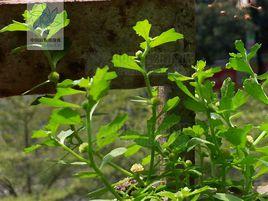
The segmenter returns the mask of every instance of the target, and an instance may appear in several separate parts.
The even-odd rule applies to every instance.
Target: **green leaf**
[[[239,89],[235,95],[232,100],[234,109],[236,109],[240,107],[245,104],[248,100],[248,96],[244,91],[240,90]]]
[[[73,82],[76,82],[70,79],[65,79],[65,80],[57,84],[57,87],[60,88],[64,88],[73,87],[74,83],[73,85]]]
[[[62,101],[62,100],[55,98],[51,98],[43,97],[39,99],[39,102],[45,105],[53,107],[67,107],[78,108],[81,106],[71,103]]]
[[[120,139],[125,140],[133,140],[137,139],[146,138],[146,136],[139,133],[140,132],[129,130],[125,131],[124,131],[120,137]]]
[[[258,79],[261,80],[268,80],[268,72],[267,72],[263,74],[258,76]]]
[[[142,146],[135,144],[130,146],[129,146],[124,154],[125,157],[129,157],[137,153],[142,147]]]
[[[268,98],[265,92],[264,91],[263,87],[253,79],[246,79],[243,84],[244,84],[244,87],[247,93],[254,98],[267,105],[268,105]]]
[[[40,138],[44,138],[48,137],[51,132],[50,131],[38,130],[36,131],[34,131],[31,137],[34,139]]]
[[[117,116],[112,122],[107,125],[103,126],[100,128],[98,133],[97,134],[97,144],[99,148],[103,148],[105,146],[114,142],[118,136],[119,135],[118,132],[123,126],[128,118],[127,115],[119,115],[121,116]]]
[[[157,130],[157,133],[159,133],[163,131],[167,130],[176,125],[180,122],[181,119],[180,116],[173,114],[169,115],[167,115],[164,119],[163,121],[159,126]]]
[[[262,176],[267,174],[268,172],[268,167],[267,166],[263,166],[259,167],[258,173],[257,171],[253,177],[254,181],[255,180]]]
[[[151,142],[149,141],[149,137],[145,136],[146,137],[139,138],[134,140],[134,142],[138,145],[143,146],[141,147],[151,148]]]
[[[53,36],[59,31],[65,27],[70,23],[70,20],[68,18],[67,13],[65,10],[61,12],[62,13],[57,14],[53,22],[49,25],[47,29],[49,30],[49,33],[46,39],[48,40],[49,39]]]
[[[189,98],[187,98],[183,103],[186,108],[195,112],[205,112],[207,110],[204,104],[193,99]]]
[[[146,72],[136,63],[135,58],[135,57],[130,56],[126,54],[120,55],[116,54],[115,56],[114,54],[112,61],[115,67],[123,68],[137,71],[141,72],[143,74]]]
[[[192,94],[186,86],[187,85],[184,85],[181,81],[177,80],[175,81],[177,86],[187,95],[193,99],[195,99],[194,95]]]
[[[178,80],[183,82],[184,81],[193,80],[193,78],[192,77],[188,77],[181,74],[177,72],[173,73],[169,73],[169,77],[168,75],[169,80],[174,81]]]
[[[183,134],[186,135],[190,136],[191,137],[201,137],[204,133],[204,129],[199,125],[195,125],[192,127],[184,128],[183,130]]]
[[[59,139],[61,144],[64,144],[65,139],[72,135],[74,131],[69,129],[70,130],[65,131],[61,131],[57,136]]]
[[[249,61],[256,56],[256,55],[258,51],[261,47],[263,45],[256,43],[255,45],[251,47],[250,52],[248,55],[248,59]]]
[[[171,99],[168,100],[165,104],[163,110],[163,112],[167,112],[171,110],[176,107],[179,103],[180,102],[180,98],[178,96],[176,97],[175,97]]]
[[[221,71],[221,68],[219,67],[214,67],[212,68],[211,68],[205,71],[199,71],[194,74],[195,75],[199,78],[198,79],[199,83],[202,83],[205,79],[213,77],[215,73],[217,73]]]
[[[215,146],[214,144],[204,139],[195,137],[193,138],[192,138],[188,141],[187,145],[188,147],[187,152],[191,151],[195,146],[200,145],[207,145],[205,144]]]
[[[43,4],[37,4],[33,5],[32,9],[30,10],[26,10],[22,16],[23,16],[27,24],[33,27],[35,22],[38,20],[43,13],[47,6],[46,3],[41,3]]]
[[[177,198],[176,194],[173,193],[168,191],[162,191],[156,194],[158,195],[164,199],[169,198],[170,200],[174,200],[174,201],[179,199]]]
[[[156,74],[165,74],[168,70],[168,68],[158,68],[160,69],[155,69],[151,71],[148,72],[147,75]]]
[[[50,119],[50,123],[53,122],[54,124],[71,125],[79,124],[81,123],[81,119],[79,113],[69,108],[64,108],[62,109],[58,109],[53,111]]]
[[[30,45],[26,45],[14,48],[15,49],[12,49],[11,53],[14,54],[15,54],[28,50],[26,49],[31,47],[34,48],[34,47],[39,48],[41,49],[42,47],[42,45],[38,44],[28,44]]]
[[[100,167],[101,168],[112,160],[114,158],[122,155],[128,150],[124,147],[119,147],[121,148],[117,148],[113,150],[106,155],[104,157],[102,163]]]
[[[235,87],[235,85],[232,81],[231,78],[227,78],[223,83],[222,87],[221,88],[221,97],[220,104],[219,108],[222,110],[232,110],[233,108],[233,99]]]
[[[268,133],[268,122],[266,123],[261,124],[259,129],[263,131],[267,131]]]
[[[57,92],[54,97],[54,98],[58,99],[64,96],[66,96],[78,94],[85,94],[85,91],[78,90],[70,88],[57,88]]]
[[[173,144],[176,140],[178,136],[178,134],[179,133],[175,132],[171,134],[168,139],[167,142],[163,143],[162,147],[165,148],[167,148]]]
[[[90,89],[89,93],[94,101],[98,101],[99,100],[106,95],[109,89],[111,80],[112,80],[117,77],[116,73],[114,72],[108,72],[109,69],[108,66],[103,67],[105,68],[98,68],[94,77],[93,76],[93,81],[91,86]]]
[[[142,37],[147,41],[149,40],[150,32],[152,26],[149,22],[148,20],[143,20],[145,21],[141,21],[137,22],[137,24],[132,28],[136,31],[137,35],[141,36]]]
[[[230,194],[220,193],[216,193],[216,195],[212,196],[215,198],[219,200],[226,201],[243,201],[243,199],[241,199],[235,196]]]
[[[150,43],[150,47],[153,48],[161,45],[166,43],[173,42],[174,42],[180,39],[182,39],[185,37],[181,34],[176,32],[174,28],[170,29],[168,31],[164,32],[160,35],[154,38]],[[142,45],[143,47],[145,46],[143,45]]]
[[[51,138],[47,139],[43,142],[42,141],[42,145],[45,145],[49,147],[54,147],[59,146],[57,142],[53,139],[49,139]]]
[[[244,56],[246,55],[246,50],[244,44],[241,40],[236,40],[235,42],[235,46],[238,51]]]
[[[40,148],[41,147],[43,146],[39,144],[34,144],[36,145],[33,145],[24,149],[25,154],[26,153],[29,153],[34,151]]]
[[[196,67],[193,68],[196,69],[198,71],[203,71],[206,66],[206,61],[200,60],[198,61],[197,62]]]
[[[231,68],[237,71],[244,72],[245,72],[253,76],[254,76],[254,72],[250,66],[244,59],[239,57],[234,57],[236,58],[231,58],[230,57],[229,62],[226,67],[229,69]]]
[[[82,179],[88,179],[97,178],[98,176],[98,174],[94,172],[80,172],[73,175],[76,177],[78,177]]]
[[[0,30],[0,33],[8,31],[29,31],[29,29],[27,25],[27,24],[15,21],[14,19],[13,22],[13,23],[5,27]]]
[[[146,157],[142,159],[142,165],[144,166],[150,163],[151,157],[151,155],[150,155],[146,156]]]
[[[73,81],[72,84],[76,86],[78,86],[82,88],[89,89],[90,87],[90,82],[89,78],[85,79],[86,78],[81,78],[81,79]],[[105,66],[104,68],[106,68]],[[97,70],[98,72],[98,69]]]
[[[251,129],[251,125],[248,125],[243,128],[244,129],[238,128],[230,128],[225,132],[222,134],[225,139],[235,146],[240,146],[244,147],[246,144],[247,139],[247,135]]]

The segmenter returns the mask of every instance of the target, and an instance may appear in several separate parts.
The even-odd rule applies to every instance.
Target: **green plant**
[[[129,129],[121,130],[128,118],[127,114],[117,116],[113,121],[100,127],[96,133],[93,132],[95,111],[99,103],[108,93],[111,81],[117,76],[115,72],[110,72],[108,67],[98,68],[92,78],[86,77],[79,80],[65,80],[56,84],[56,93],[52,96],[44,96],[38,99],[39,104],[49,106],[54,108],[47,124],[44,128],[33,133],[32,138],[40,140],[37,144],[25,149],[25,152],[31,152],[44,146],[51,147],[60,147],[73,157],[75,161],[60,161],[65,164],[87,166],[89,171],[78,172],[75,176],[82,178],[102,180],[104,187],[88,194],[90,198],[97,198],[109,191],[116,200],[172,200],[176,201],[191,200],[265,200],[254,189],[253,182],[268,171],[268,156],[267,147],[260,146],[260,142],[267,137],[268,128],[267,124],[238,126],[234,124],[234,119],[239,117],[239,108],[247,102],[250,95],[267,106],[268,100],[264,88],[268,81],[267,73],[257,77],[250,65],[250,60],[254,57],[261,45],[257,44],[247,52],[242,41],[236,41],[235,46],[239,53],[232,53],[227,67],[249,74],[243,84],[243,88],[237,90],[230,78],[225,80],[219,94],[214,91],[214,83],[210,78],[222,69],[218,68],[206,68],[206,61],[198,61],[196,65],[192,67],[195,72],[190,76],[183,75],[178,72],[168,72],[167,67],[148,71],[146,59],[152,49],[169,42],[173,42],[183,39],[183,35],[171,29],[154,38],[150,36],[151,25],[147,20],[138,22],[133,28],[144,40],[140,45],[140,49],[135,56],[124,55],[114,55],[112,61],[115,67],[138,71],[144,78],[146,85],[147,97],[136,97],[134,101],[150,108],[151,116],[147,121],[147,131],[143,134]],[[155,73],[167,75],[168,79],[176,83],[179,89],[187,95],[187,99],[180,103],[180,97],[174,97],[163,103],[159,100],[157,88],[153,87],[150,82],[150,76]],[[198,114],[195,125],[170,133],[171,128],[180,122],[181,117],[171,113],[179,103]],[[113,159],[120,156],[129,157],[136,154],[142,148],[149,152],[148,156],[134,164],[127,170],[114,163]],[[103,169],[107,165],[122,173],[126,177],[121,180],[113,183],[105,173]],[[117,140],[130,141],[130,146],[116,148],[106,153],[107,148]],[[80,104],[68,102],[68,95],[79,95],[84,97],[84,101]],[[187,160],[184,153],[194,150],[198,159],[194,161]],[[254,129],[258,130],[262,133],[254,139],[249,133]],[[237,171],[238,178],[231,177],[232,171]],[[189,183],[190,178],[195,180],[195,184]],[[163,105],[162,110],[158,109],[159,104]],[[194,92],[190,89],[188,84],[193,88]],[[206,168],[209,162],[211,167]],[[159,166],[166,167],[160,170]]]

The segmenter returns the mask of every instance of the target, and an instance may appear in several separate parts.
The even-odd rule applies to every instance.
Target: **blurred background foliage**
[[[94,180],[80,179],[73,177],[75,173],[83,169],[83,167],[76,167],[70,168],[64,165],[62,156],[65,156],[64,161],[71,161],[72,159],[61,150],[56,148],[51,149],[43,148],[34,153],[28,154],[23,153],[23,149],[35,142],[30,138],[32,131],[40,129],[46,122],[51,109],[37,106],[29,107],[30,103],[35,99],[34,95],[24,97],[13,97],[4,99],[0,99],[0,200],[7,201],[34,201],[38,200],[55,201],[87,200],[86,196],[88,192],[100,188],[101,184]],[[198,45],[196,54],[198,59],[206,59],[209,64],[217,63],[216,61],[228,58],[228,53],[233,51],[233,42],[237,39],[241,39],[249,41],[257,36],[255,35],[261,31],[255,25],[262,22],[245,19],[245,11],[241,11],[232,0],[220,1],[220,3],[211,7],[207,6],[213,1],[203,0],[198,0],[196,9],[197,15],[197,25],[198,29],[197,40]],[[145,89],[137,89],[135,90],[113,90],[100,105],[98,111],[99,115],[95,117],[95,132],[103,122],[109,122],[119,113],[129,113],[129,119],[125,129],[129,128],[133,130],[143,132],[145,128],[148,113],[147,109],[130,101],[132,96],[138,95],[145,96]],[[243,107],[241,114],[236,120],[237,124],[242,124],[250,122],[256,124],[261,122],[268,121],[268,108],[253,100],[249,104]],[[128,169],[147,154],[143,151],[134,157],[126,159],[122,157],[116,160],[124,167]],[[118,181],[118,178],[124,178],[119,173],[106,167],[106,173],[111,175],[111,180]],[[246,11],[256,16],[255,10],[246,9]],[[72,97],[75,101],[79,102],[81,97]],[[114,146],[122,146],[121,141]]]

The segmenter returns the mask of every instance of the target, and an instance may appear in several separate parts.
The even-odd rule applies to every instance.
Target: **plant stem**
[[[109,182],[101,171],[97,166],[94,160],[94,158],[93,153],[94,155],[93,148],[92,139],[91,126],[91,122],[90,111],[88,110],[86,110],[86,124],[88,140],[88,155],[91,166],[94,170],[99,176],[102,181],[110,192],[114,195],[116,199],[121,200],[123,200],[122,199],[118,193],[115,190]]]
[[[155,149],[155,131],[157,116],[157,108],[155,103],[152,103],[152,117],[148,122],[148,128],[149,140],[151,147],[150,161],[150,165],[148,175],[147,181],[150,181],[152,175],[154,171],[154,167]],[[142,55],[141,60],[141,66],[144,71],[143,75],[145,83],[147,90],[148,96],[150,100],[153,98],[153,93],[152,88],[149,77],[147,73],[146,64],[146,57],[148,54],[150,50],[149,42],[147,40],[147,44],[145,50]]]
[[[55,139],[54,139],[57,143],[57,144],[63,148],[63,149],[69,153],[82,162],[84,162],[90,165],[90,162],[86,159],[82,157],[71,149],[57,140]]]
[[[221,170],[222,184],[222,185],[225,190],[226,176],[226,163],[224,158],[220,149],[220,146],[217,139],[215,134],[213,125],[211,125],[210,121],[212,120],[211,117],[211,115],[209,111],[207,113],[208,122],[212,137],[214,145],[215,145],[216,151],[218,155],[221,159],[222,163],[222,172]],[[213,174],[214,172],[215,164],[214,166],[213,164]],[[213,161],[212,163],[214,163]]]
[[[152,111],[153,115],[152,118],[152,122],[150,126],[149,124],[148,130],[149,136],[149,140],[151,145],[150,164],[148,175],[147,181],[148,180],[149,182],[154,171],[154,166],[155,150],[155,133],[156,117],[156,112],[157,110],[155,105],[152,106]]]
[[[38,88],[47,84],[47,83],[51,83],[49,82],[51,81],[47,80],[35,86],[29,90],[21,94],[22,95],[26,95],[33,91],[34,90]]]
[[[253,143],[254,147],[255,146],[266,136],[267,132],[265,131],[263,131]]]

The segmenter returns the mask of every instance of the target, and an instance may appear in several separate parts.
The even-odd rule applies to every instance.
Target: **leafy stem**
[[[86,110],[86,125],[88,141],[88,156],[90,163],[91,166],[100,178],[109,191],[119,200],[122,200],[120,196],[115,190],[106,178],[102,172],[98,167],[94,160],[94,155],[92,139],[91,121],[91,116],[92,118],[91,112],[87,107]],[[89,103],[91,101],[88,101],[88,105]]]
[[[146,58],[150,50],[150,48],[149,41],[146,42],[146,47],[141,57],[141,66],[144,71],[143,75],[144,77],[145,83],[147,90],[148,95],[149,97],[149,101],[152,102],[152,106],[151,109],[152,113],[152,117],[148,122],[149,125],[148,126],[149,142],[151,146],[150,160],[150,164],[149,169],[147,181],[148,180],[149,182],[154,171],[154,167],[155,149],[155,130],[157,118],[157,109],[156,105],[152,100],[153,96],[153,92],[149,77],[146,67]]]

